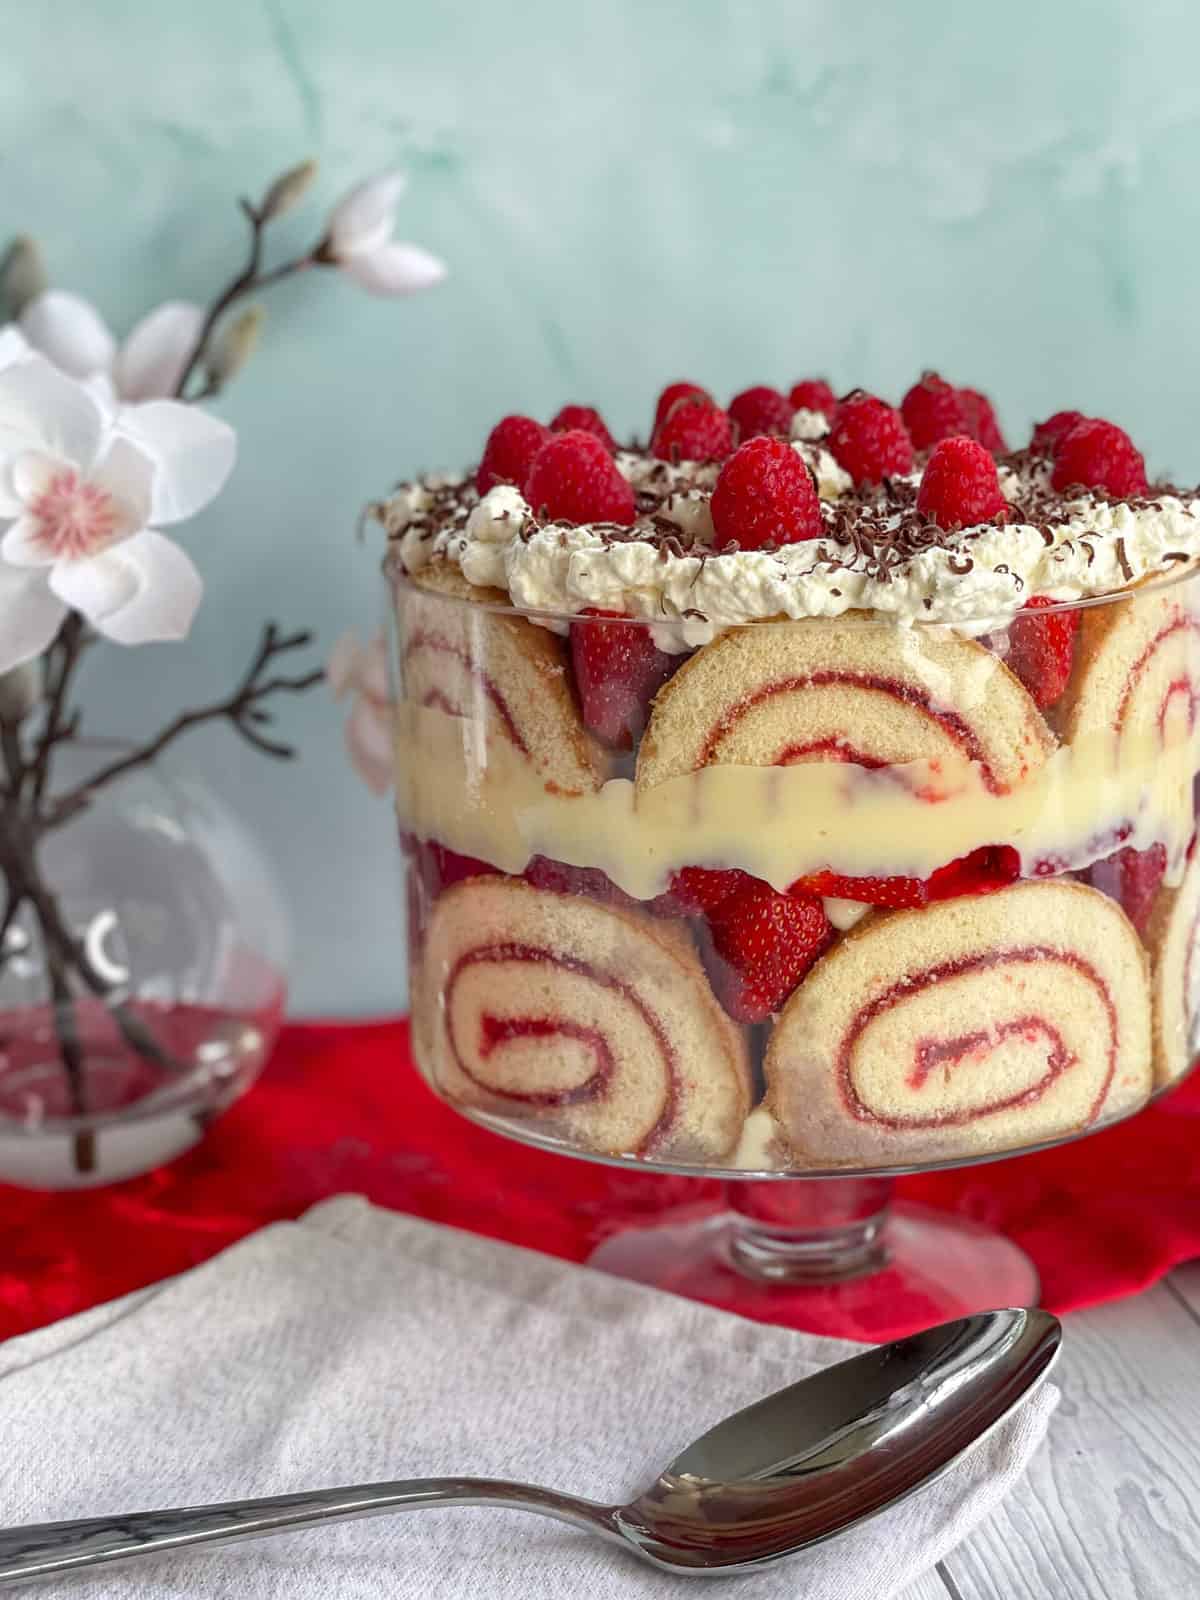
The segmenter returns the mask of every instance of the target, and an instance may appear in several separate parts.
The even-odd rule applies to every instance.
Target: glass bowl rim
[[[403,565],[397,550],[387,553],[381,567],[390,591],[398,590],[474,614],[521,618],[558,630],[574,624],[598,624],[646,629],[680,628],[692,619],[675,614],[652,616],[612,613],[597,615],[454,595],[422,586]],[[849,608],[835,615],[750,617],[729,622],[709,622],[715,635],[741,628],[789,628],[815,620],[834,624],[849,618],[853,625],[960,634],[969,629],[971,636],[1006,630],[1023,611],[1019,606],[1015,611],[995,612],[952,618],[906,617],[876,610]],[[1200,551],[1186,563],[1177,563],[1177,569],[1154,575],[1128,587],[1040,606],[1040,617],[1087,611],[1124,603],[1132,604],[1144,596],[1171,590],[1200,576]],[[450,571],[462,576],[454,563],[445,563]]]

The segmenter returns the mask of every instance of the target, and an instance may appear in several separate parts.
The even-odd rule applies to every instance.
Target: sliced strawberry
[[[1086,875],[1087,881],[1120,904],[1140,935],[1145,932],[1156,898],[1164,880],[1167,863],[1166,848],[1161,844],[1155,844],[1143,852],[1127,846],[1102,861],[1092,864]]]
[[[848,877],[826,870],[798,880],[789,887],[789,893],[850,900],[882,909],[906,909],[923,906],[931,901],[990,892],[1016,880],[1020,871],[1020,857],[1011,846],[989,846],[981,848],[938,869],[926,880],[909,877]]]
[[[789,886],[788,895],[844,899],[887,909],[905,909],[924,905],[928,898],[924,883],[919,879],[907,877],[851,877],[825,870],[797,880]]]
[[[968,895],[987,894],[1014,882],[1020,877],[1021,858],[1013,846],[1005,845],[982,847],[936,870],[926,884],[928,900],[933,901]]]
[[[757,881],[740,869],[719,869],[688,866],[672,874],[667,890],[650,902],[648,908],[658,915],[669,917],[691,917],[711,914],[737,891]]]
[[[1007,664],[1027,689],[1040,709],[1048,709],[1059,700],[1066,688],[1073,667],[1075,637],[1080,623],[1080,613],[1076,610],[1058,610],[1042,615],[1035,614],[1056,603],[1048,596],[1033,596],[1010,625]]]
[[[709,918],[714,957],[712,978],[715,992],[729,1015],[739,1022],[762,1022],[776,1011],[833,939],[833,930],[819,898],[779,894],[767,884],[754,879],[719,905]]]
[[[684,657],[663,652],[656,647],[649,627],[625,620],[575,622],[570,625],[570,645],[574,672],[584,723],[595,736],[614,748],[629,749],[645,724],[651,699]],[[579,616],[591,618],[620,618],[622,614],[587,608]]]

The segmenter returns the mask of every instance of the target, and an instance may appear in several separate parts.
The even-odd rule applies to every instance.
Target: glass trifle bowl
[[[617,464],[638,491],[639,516],[611,527],[534,512],[511,486],[437,480],[391,504],[389,577],[396,625],[398,813],[409,873],[412,1040],[418,1067],[434,1090],[465,1115],[506,1136],[584,1159],[727,1180],[724,1214],[617,1231],[593,1258],[607,1269],[767,1316],[790,1296],[789,1318],[877,1335],[1039,1295],[1034,1268],[1013,1244],[973,1222],[890,1203],[897,1174],[997,1159],[1084,1135],[1137,1111],[1191,1066],[1200,993],[1193,956],[1200,901],[1194,794],[1200,759],[1200,597],[1188,551],[1121,586],[1064,600],[1026,585],[1036,553],[1122,542],[1113,557],[1124,574],[1139,513],[1154,505],[1180,536],[1193,503],[1165,490],[1120,496],[1096,487],[1054,500],[1041,457],[1006,458],[1006,509],[988,521],[934,533],[919,491],[937,451],[903,477],[841,490],[803,560],[860,603],[784,616],[766,593],[760,619],[726,620],[713,603],[719,568],[751,553],[696,538],[694,509],[722,472],[672,464],[657,502],[626,458]],[[1022,575],[1017,606],[936,606],[864,605],[923,556],[951,571],[986,560]],[[623,573],[622,605],[536,607],[519,603],[522,585],[495,586],[497,547],[510,577],[523,561]],[[640,545],[692,577],[693,607],[665,587],[630,604]],[[754,550],[796,584],[796,542]],[[693,540],[661,526],[687,495]],[[880,527],[909,529],[899,557],[881,553]],[[812,439],[789,445],[821,488]]]

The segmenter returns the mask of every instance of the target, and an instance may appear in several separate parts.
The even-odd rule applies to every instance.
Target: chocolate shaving
[[[1118,537],[1115,542],[1115,551],[1123,576],[1128,583],[1134,576],[1132,567],[1129,562],[1126,550],[1124,537]]]

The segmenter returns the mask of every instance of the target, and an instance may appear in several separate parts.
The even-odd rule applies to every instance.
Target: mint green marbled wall
[[[231,196],[308,153],[321,157],[330,194],[358,175],[401,160],[413,178],[401,231],[449,260],[451,282],[410,303],[371,301],[336,280],[288,285],[272,300],[266,344],[223,408],[242,434],[243,458],[228,493],[185,537],[209,581],[205,610],[188,645],[109,653],[92,690],[95,719],[127,732],[227,683],[248,652],[263,612],[318,626],[323,643],[376,617],[374,559],[351,539],[358,504],[410,469],[472,458],[490,422],[508,408],[547,414],[568,398],[597,403],[622,430],[643,424],[656,385],[683,374],[729,390],[819,371],[896,395],[925,364],[994,392],[1008,428],[1019,437],[1033,416],[1067,404],[1116,416],[1143,442],[1153,467],[1200,478],[1194,399],[1200,355],[1196,252],[1200,237],[1200,7],[1157,0],[986,4],[940,0],[692,0],[692,4],[331,0],[61,0],[54,8],[6,0],[0,46],[0,178],[5,226],[38,234],[62,284],[92,293],[119,327],[166,293],[202,298],[242,248]],[[259,828],[286,878],[302,935],[294,1003],[306,1012],[388,1009],[402,998],[399,899],[386,803],[372,801],[343,766],[337,712],[318,694],[286,717],[306,756],[294,769],[274,768],[221,734],[197,739],[189,754]]]

